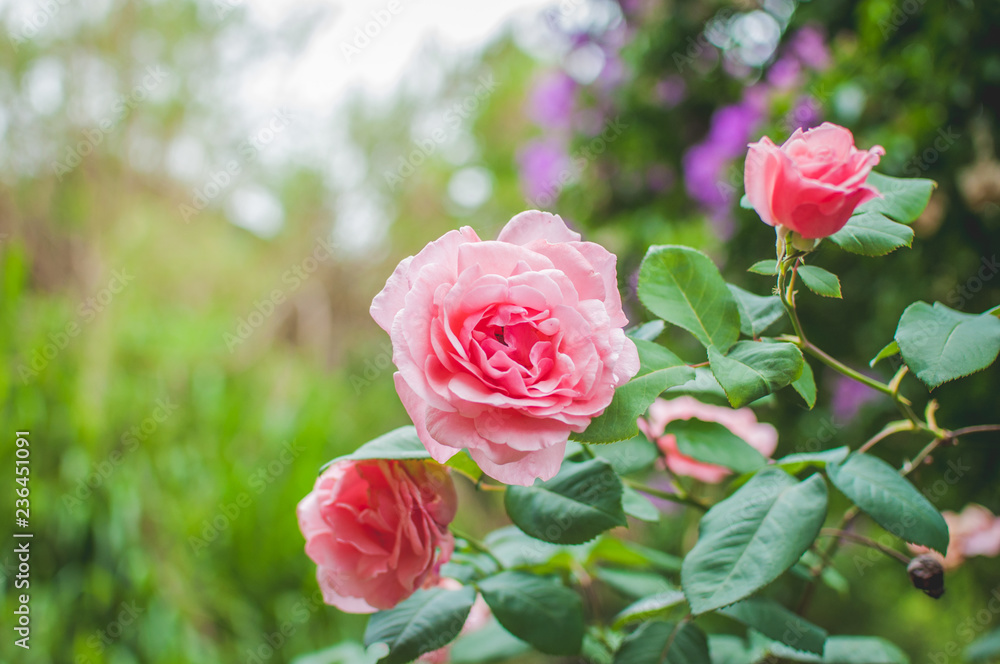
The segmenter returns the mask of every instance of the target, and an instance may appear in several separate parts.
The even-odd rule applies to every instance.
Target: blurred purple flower
[[[569,76],[561,71],[551,71],[545,73],[537,79],[529,94],[527,109],[528,116],[537,124],[546,128],[564,128],[568,126],[572,118],[578,84]]]
[[[822,120],[822,115],[819,102],[810,96],[803,96],[798,99],[795,105],[789,113],[788,118],[789,129],[793,131],[798,128],[804,129],[818,126]]]
[[[834,378],[834,387],[831,408],[834,421],[839,422],[848,422],[854,418],[863,406],[879,398],[880,394],[873,389],[848,377],[838,374]]]
[[[767,80],[771,85],[780,90],[785,90],[794,87],[800,83],[801,77],[801,67],[798,61],[791,57],[785,56],[773,63],[768,70],[767,75]]]
[[[544,207],[549,205],[558,194],[561,185],[559,181],[569,171],[570,159],[565,147],[560,141],[553,139],[543,139],[529,142],[518,151],[517,158],[522,190],[529,201],[535,202]]]
[[[714,228],[723,237],[728,237],[734,228],[731,211],[741,179],[736,172],[727,172],[733,160],[745,154],[750,137],[761,116],[754,104],[744,102],[740,104],[722,107],[713,114],[708,135],[704,141],[691,147],[682,158],[685,187],[690,196],[706,210]]]
[[[682,102],[686,96],[686,83],[683,77],[679,75],[673,75],[659,81],[656,85],[654,91],[655,98],[660,102],[668,109],[672,109]]]
[[[606,52],[604,65],[596,80],[596,84],[605,92],[609,92],[618,88],[625,80],[627,76],[627,72],[624,63],[619,55],[614,52]]]
[[[830,67],[831,56],[825,41],[823,32],[815,26],[804,26],[791,39],[789,50],[808,68],[822,71]]]
[[[760,119],[760,113],[750,105],[746,103],[722,107],[713,114],[711,121],[711,126],[707,142],[714,144],[728,157],[734,157],[744,154],[753,129]]]

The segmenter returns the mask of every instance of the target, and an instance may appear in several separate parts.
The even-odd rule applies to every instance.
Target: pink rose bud
[[[750,144],[744,172],[745,189],[749,200],[764,222],[772,226],[782,226],[808,239],[827,237],[841,229],[859,205],[879,196],[879,192],[864,182],[885,151],[880,145],[865,151],[856,149],[851,131],[831,123],[824,123],[804,132],[798,128],[783,145],[778,147],[766,136],[756,143]]]
[[[686,476],[708,483],[718,483],[731,473],[728,468],[698,461],[679,452],[675,435],[663,433],[668,424],[676,420],[697,419],[706,422],[720,423],[766,457],[771,457],[777,446],[777,430],[769,424],[758,422],[752,410],[748,408],[734,409],[705,404],[690,396],[683,396],[669,400],[659,398],[650,406],[647,419],[639,419],[637,423],[641,431],[656,444],[664,455],[667,468],[676,475]]]
[[[470,227],[450,232],[401,263],[371,305],[371,315],[392,339],[396,389],[430,455],[442,463],[465,447],[484,472],[507,484],[530,485],[536,478],[549,479],[558,472],[570,433],[583,431],[609,405],[616,387],[627,382],[640,369],[636,347],[622,332],[627,323],[617,286],[616,257],[597,244],[582,241],[558,216],[531,210],[513,217],[495,241],[482,241]]]
[[[326,603],[351,613],[367,613],[392,608],[419,589],[438,584],[440,566],[450,559],[455,542],[447,527],[457,511],[457,497],[448,469],[430,461],[412,460],[345,460],[332,465],[318,478],[314,488],[298,505],[297,514],[300,528],[306,539],[305,553],[318,565],[317,576]]]

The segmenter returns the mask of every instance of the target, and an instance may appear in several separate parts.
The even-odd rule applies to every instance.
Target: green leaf
[[[479,582],[478,587],[497,620],[513,635],[527,642],[543,653],[554,655],[571,655],[579,653],[585,630],[582,601],[577,593],[567,588],[557,581],[521,571],[505,571]]]
[[[797,268],[797,273],[807,288],[820,295],[825,297],[842,298],[840,283],[838,277],[834,274],[822,268],[815,266],[804,265]]]
[[[670,388],[663,394],[666,399],[684,395],[692,396],[705,403],[716,405],[725,406],[729,403],[725,392],[709,368],[701,367],[694,370],[694,379],[676,387]]]
[[[698,461],[722,466],[741,473],[754,471],[766,465],[767,461],[758,451],[741,438],[733,433],[725,426],[716,422],[707,422],[692,418],[687,420],[674,420],[665,427],[664,433],[675,435],[679,452]]]
[[[748,195],[744,194],[739,201],[739,206],[743,209],[752,210],[754,209],[751,203],[750,203]]]
[[[736,602],[749,596],[773,581],[796,562],[814,541],[825,518],[827,509],[827,489],[821,475],[814,475],[800,483],[782,470],[768,467],[760,471],[733,495],[712,507],[701,520],[698,542],[685,558],[682,569],[682,586],[694,613],[701,614]]]
[[[774,601],[766,598],[750,598],[718,611],[754,629],[766,636],[797,649],[822,655],[827,635],[825,630],[811,623]]]
[[[808,362],[803,360],[802,374],[795,380],[791,384],[793,388],[802,398],[810,410],[814,407],[816,401],[817,393],[814,376],[812,369]]]
[[[774,295],[768,296],[759,296],[731,284],[727,285],[736,302],[740,317],[740,329],[743,334],[750,337],[758,338],[764,334],[768,328],[784,316],[785,312],[784,308],[779,297]]]
[[[417,435],[415,427],[411,425],[398,428],[380,436],[364,444],[352,453],[334,459],[328,462],[321,468],[320,473],[334,463],[344,460],[399,459],[430,459],[430,455]]]
[[[609,586],[623,595],[636,599],[648,596],[653,593],[662,592],[675,589],[662,575],[650,571],[630,569],[620,569],[601,567],[594,570],[594,575]]]
[[[894,468],[880,459],[869,454],[853,453],[842,462],[828,462],[826,470],[831,482],[854,503],[884,528],[908,542],[926,546],[945,554],[949,543],[948,526],[939,512],[919,491]]]
[[[627,335],[634,340],[642,340],[652,342],[663,332],[666,326],[664,321],[657,319],[645,323],[627,332]]]
[[[976,662],[986,660],[994,660],[1000,657],[1000,629],[995,629],[969,644],[964,652],[964,658],[971,662]]]
[[[801,453],[788,455],[776,461],[775,464],[790,474],[795,475],[810,467],[824,470],[828,463],[841,461],[847,457],[850,452],[848,447],[845,446],[814,453]]]
[[[566,551],[566,547],[545,542],[529,536],[515,526],[507,526],[491,532],[484,537],[484,542],[495,556],[502,562],[505,567],[538,567],[548,565]]]
[[[645,547],[634,542],[621,540],[611,536],[606,536],[599,539],[592,549],[585,562],[585,566],[589,567],[598,563],[606,562],[634,569],[646,567],[671,573],[680,572],[682,562],[680,558],[656,549]],[[641,596],[649,595],[651,591],[647,588]]]
[[[789,343],[773,343],[742,341],[735,345],[726,356],[714,348],[709,349],[708,354],[712,372],[725,391],[731,405],[737,409],[790,384],[802,375],[804,361],[803,356],[797,347]]]
[[[642,625],[623,641],[613,660],[613,664],[711,664],[707,640],[703,632],[690,622],[679,625],[660,621],[650,621]]]
[[[616,630],[630,623],[648,620],[652,618],[663,617],[674,607],[687,601],[681,590],[669,590],[647,596],[635,602],[624,609],[616,616],[613,625]]]
[[[769,642],[765,654],[770,654],[777,658],[813,664],[909,664],[909,659],[906,654],[893,644],[883,638],[864,636],[832,636],[827,639],[823,658],[810,653],[800,651],[776,642]]]
[[[601,459],[591,459],[583,462],[564,461],[558,474],[547,482],[537,481],[530,487],[510,486],[505,493],[505,504],[508,515],[521,530],[532,537],[548,542],[562,544],[581,544],[614,527],[627,524],[622,505],[622,482],[609,463]]]
[[[595,455],[608,461],[619,475],[628,475],[649,468],[662,456],[659,450],[644,434],[640,434],[630,439],[618,442],[612,445],[595,445],[591,449]]]
[[[1000,319],[987,314],[967,314],[956,311],[938,302],[932,306],[924,302],[915,302],[906,308],[901,317],[895,335],[903,358],[914,374],[932,390],[942,384],[984,369],[995,361],[1000,350]]]
[[[404,664],[427,652],[443,647],[459,634],[465,622],[476,596],[475,589],[467,586],[455,591],[436,588],[418,591],[391,610],[381,611],[372,615],[365,630],[364,641],[366,647],[380,642],[389,646],[389,654],[379,660],[379,664]]]
[[[736,304],[715,264],[704,254],[691,247],[669,246],[651,246],[640,267],[638,287],[639,298],[646,308],[657,316],[690,332],[706,347],[715,347],[725,353],[739,338],[739,315]]]
[[[735,635],[709,634],[708,641],[712,664],[747,664],[753,661],[749,648],[744,639]]]
[[[668,388],[682,384],[694,378],[694,371],[679,358],[662,346],[652,342],[635,339],[640,361],[640,371],[628,383],[616,389],[612,400],[602,415],[592,420],[585,432],[572,434],[572,440],[589,443],[611,443],[635,437],[639,433],[636,421],[662,392]]]
[[[895,222],[880,214],[874,213],[852,215],[844,227],[828,238],[848,252],[868,256],[882,256],[902,247],[910,247],[914,236],[913,229],[905,225]]]
[[[901,351],[897,341],[893,340],[881,349],[877,355],[869,362],[869,367],[874,367],[879,362],[895,355]]]
[[[747,271],[757,274],[769,276],[773,276],[778,274],[778,265],[776,260],[764,260],[754,263]]]
[[[652,523],[660,521],[660,512],[647,497],[628,486],[624,486],[623,497],[622,503],[624,512],[628,515],[643,521]]]
[[[495,618],[491,617],[483,627],[462,635],[454,642],[449,651],[451,664],[477,664],[481,662],[487,662],[507,660],[524,654],[530,650],[530,646],[503,628]]]
[[[926,207],[936,184],[933,180],[918,178],[895,178],[871,171],[865,183],[875,187],[883,197],[871,200],[858,207],[854,214],[874,212],[882,214],[898,222],[911,223],[916,220]]]

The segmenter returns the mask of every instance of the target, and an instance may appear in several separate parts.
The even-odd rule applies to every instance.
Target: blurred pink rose
[[[531,210],[515,216],[500,233],[497,241],[482,241],[470,227],[450,232],[400,263],[372,304],[371,315],[392,338],[396,389],[430,455],[442,463],[465,447],[484,472],[507,484],[530,485],[536,478],[549,479],[558,472],[569,434],[581,431],[609,405],[616,387],[628,381],[639,369],[637,350],[621,329],[627,324],[617,286],[616,257],[597,244],[583,242],[558,216]]]
[[[473,605],[461,631],[460,636],[482,629],[488,622],[492,614],[488,606],[481,596],[478,596]],[[451,660],[451,644],[420,656],[416,661],[422,664],[448,664]],[[451,590],[456,590],[462,587],[460,583],[453,579],[443,578],[439,585],[444,588]]]
[[[864,182],[885,151],[880,145],[865,151],[856,149],[851,131],[837,125],[824,123],[818,127],[805,131],[798,128],[783,145],[778,147],[766,136],[756,143],[751,143],[745,164],[745,187],[750,203],[766,223],[773,226],[783,226],[808,239],[827,237],[841,229],[858,205],[879,196],[879,192]]]
[[[351,613],[368,613],[393,607],[417,590],[438,583],[440,566],[451,557],[454,541],[447,527],[456,514],[457,498],[448,469],[429,461],[407,460],[349,461],[333,464],[319,477],[312,492],[299,503],[297,513],[300,528],[306,539],[305,553],[318,565],[317,576],[326,603]]]
[[[951,570],[960,566],[967,558],[975,556],[995,557],[1000,554],[1000,517],[995,516],[991,511],[981,505],[969,504],[959,513],[945,510],[942,514],[948,526],[950,538],[947,555],[941,559],[945,570]],[[940,554],[931,551],[925,547],[909,545],[911,550],[917,553],[929,553],[940,558]]]
[[[723,425],[766,457],[774,453],[777,446],[777,430],[769,424],[758,422],[752,410],[748,408],[734,409],[705,404],[690,396],[683,396],[671,400],[657,399],[649,408],[647,419],[640,418],[637,423],[640,429],[650,440],[654,441],[665,456],[666,467],[676,475],[688,476],[707,483],[718,483],[731,473],[729,469],[716,465],[700,462],[679,452],[675,435],[663,434],[668,423],[678,420],[696,419],[707,422],[715,422]]]

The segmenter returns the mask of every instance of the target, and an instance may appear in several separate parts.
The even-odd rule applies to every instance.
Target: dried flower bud
[[[922,554],[912,559],[907,568],[911,581],[915,587],[934,599],[940,598],[945,593],[944,580],[944,571],[940,560],[931,554]]]

